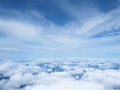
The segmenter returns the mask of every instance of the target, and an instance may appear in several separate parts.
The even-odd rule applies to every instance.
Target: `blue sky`
[[[98,57],[103,58],[120,58],[120,0],[0,0],[0,57],[30,57],[49,58],[54,57],[52,58],[59,57],[81,57],[94,58]]]

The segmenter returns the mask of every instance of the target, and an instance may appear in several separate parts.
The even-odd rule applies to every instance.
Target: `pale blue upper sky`
[[[61,57],[81,57],[94,58],[98,57],[105,58],[120,58],[120,0],[0,0],[0,57],[38,57],[42,58]]]

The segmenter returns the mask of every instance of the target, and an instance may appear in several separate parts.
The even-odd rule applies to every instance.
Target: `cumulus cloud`
[[[3,90],[47,90],[51,90],[55,89],[56,90],[74,90],[72,89],[81,90],[90,90],[113,90],[120,89],[120,80],[119,82],[120,76],[120,64],[119,59],[117,60],[93,60],[86,60],[60,61],[53,60],[49,61],[44,60],[30,61],[17,61],[1,59],[0,62],[0,89]]]

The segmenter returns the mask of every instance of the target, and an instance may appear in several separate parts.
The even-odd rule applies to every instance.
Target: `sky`
[[[96,58],[120,58],[120,0],[0,0],[0,57],[29,57],[50,58],[73,57],[73,58],[77,57]]]

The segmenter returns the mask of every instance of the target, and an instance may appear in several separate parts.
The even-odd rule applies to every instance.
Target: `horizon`
[[[120,0],[0,0],[0,90],[120,90]]]

